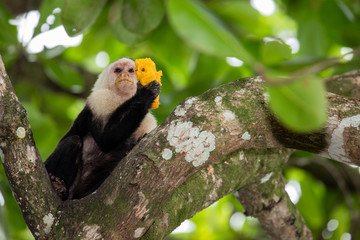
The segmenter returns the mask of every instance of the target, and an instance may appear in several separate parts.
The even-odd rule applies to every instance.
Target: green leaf
[[[66,31],[70,36],[74,36],[79,34],[90,28],[97,18],[98,17],[106,2],[106,0],[93,1],[83,0],[66,0],[64,6],[62,10],[62,21]]]
[[[122,9],[124,5],[124,1],[122,0],[116,0],[112,5],[109,12],[109,21],[112,31],[113,35],[121,42],[127,45],[132,46],[142,41],[146,38],[147,34],[140,34],[133,32],[129,31],[123,24],[122,17]]]
[[[132,32],[140,34],[146,34],[153,30],[160,24],[165,12],[162,0],[132,0],[130,1],[125,1],[123,4],[121,16],[122,16],[123,25]]]
[[[84,86],[84,83],[80,74],[79,74],[71,67],[67,64],[63,62],[59,62],[51,61],[50,60],[45,62],[45,71],[49,78],[62,87],[69,90],[76,92],[82,91]]]
[[[319,18],[328,36],[332,41],[336,42],[341,45],[353,47],[357,47],[360,39],[360,34],[358,30],[360,28],[359,21],[356,21],[355,12],[354,14],[352,7],[348,6],[342,1],[324,0],[321,4],[319,10]]]
[[[285,60],[289,59],[291,56],[291,49],[288,45],[283,42],[279,40],[275,40],[271,41],[267,41],[262,45],[261,50],[261,58],[263,63],[267,65],[279,64],[280,63]]]
[[[196,49],[207,54],[214,55],[220,57],[236,57],[249,64],[254,64],[254,59],[234,36],[231,32],[227,30],[221,22],[213,15],[210,12],[203,4],[196,0],[184,0],[180,1],[176,0],[168,0],[167,11],[170,23],[176,32],[190,45]]]
[[[165,20],[160,26],[149,35],[147,42],[149,49],[151,49],[153,55],[156,56],[156,61],[160,63],[164,66],[163,73],[166,74],[176,89],[182,89],[187,86],[188,86],[189,76],[192,70],[193,70],[191,65],[195,63],[196,65],[196,59],[194,59],[194,55],[197,55],[197,52],[190,48],[180,39],[169,25]],[[162,94],[165,90],[170,84],[165,84],[162,88]],[[174,57],[173,49],[177,49],[177,57]],[[168,44],[164,44],[165,41]],[[171,91],[175,91],[172,88]]]
[[[327,102],[325,94],[325,90],[322,81],[313,76],[304,77],[293,83],[281,86],[269,86],[268,91],[270,95],[270,106],[275,114],[286,127],[298,132],[308,132],[316,130],[324,126],[327,119]]]
[[[299,53],[304,55],[317,56],[321,57],[326,56],[329,49],[330,43],[330,39],[327,39],[324,29],[317,19],[310,19],[299,21],[298,37],[300,44],[300,48]]]

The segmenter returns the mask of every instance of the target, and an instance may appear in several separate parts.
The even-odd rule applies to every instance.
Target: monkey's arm
[[[113,150],[120,144],[127,140],[138,127],[148,112],[154,99],[159,95],[160,91],[160,83],[154,81],[149,84],[145,86],[138,84],[138,88],[135,96],[130,99],[117,108],[111,116],[108,122],[104,127],[103,131],[100,131],[98,126],[93,125],[91,129],[92,134],[101,151],[106,152]]]
[[[86,106],[74,121],[72,126],[65,136],[61,139],[54,151],[48,158],[45,163],[45,166],[53,183],[56,182],[61,185],[62,180],[65,184],[67,192],[73,182],[75,178],[77,173],[82,150],[82,144],[83,138],[89,131],[89,119],[91,119],[92,113]],[[62,190],[57,190],[59,195],[60,195],[59,191],[64,191]]]

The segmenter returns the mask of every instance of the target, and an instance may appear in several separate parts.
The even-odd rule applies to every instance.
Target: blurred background
[[[86,99],[97,76],[107,64],[124,56],[135,58],[151,57],[155,62],[158,68],[163,71],[160,107],[153,112],[160,124],[181,101],[190,96],[196,96],[213,87],[245,77],[253,76],[259,73],[255,63],[261,63],[264,68],[287,74],[314,64],[326,65],[330,59],[337,58],[337,62],[329,67],[319,69],[315,75],[323,78],[360,68],[360,58],[357,52],[360,45],[360,0],[165,0],[108,0],[96,1],[34,0],[28,1],[0,0],[0,53],[18,97],[27,111],[36,143],[43,159],[47,158],[83,107]],[[343,240],[360,239],[360,179],[358,167],[345,165],[305,152],[295,151],[283,172],[287,180],[286,191],[301,213],[316,239],[338,239]],[[168,239],[268,239],[255,218],[245,216],[243,208],[233,195],[229,195],[181,224]],[[23,220],[21,213],[14,199],[3,169],[0,164],[0,239],[14,239],[18,240],[33,239]]]

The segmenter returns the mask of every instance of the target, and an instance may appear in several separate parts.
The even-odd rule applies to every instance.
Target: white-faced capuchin
[[[135,72],[135,61],[129,58],[121,58],[105,68],[98,78],[87,101],[85,106],[73,123],[72,127],[60,141],[54,151],[44,163],[53,186],[62,200],[82,198],[96,190],[109,175],[119,162],[143,136],[155,128],[157,124],[155,118],[149,111],[154,100],[160,93],[160,85],[156,80],[143,87],[138,81]]]

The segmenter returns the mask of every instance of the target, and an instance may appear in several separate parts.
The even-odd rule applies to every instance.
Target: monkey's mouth
[[[125,83],[126,85],[130,85],[134,84],[134,82],[128,79],[118,79],[115,84],[116,85],[122,84]]]

